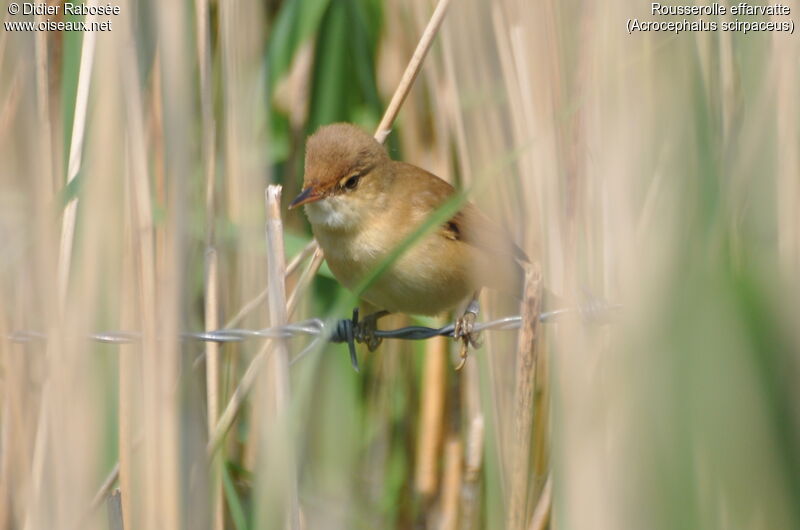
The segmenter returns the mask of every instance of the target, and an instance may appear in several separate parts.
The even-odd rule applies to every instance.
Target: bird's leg
[[[370,352],[375,351],[383,340],[375,335],[377,328],[377,320],[382,317],[391,313],[385,310],[380,310],[369,315],[362,320],[357,321],[357,312],[354,311],[354,337],[357,342],[365,344]]]
[[[481,291],[477,291],[473,295],[462,316],[456,320],[454,330],[454,338],[460,341],[461,345],[459,355],[460,359],[458,364],[455,369],[460,370],[466,362],[469,346],[476,348],[480,347],[480,338],[479,333],[473,331],[476,318],[480,308],[478,298]]]

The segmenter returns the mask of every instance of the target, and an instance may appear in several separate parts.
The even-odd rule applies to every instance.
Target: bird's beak
[[[288,208],[292,209],[305,204],[317,201],[323,198],[323,195],[316,190],[313,186],[308,186],[302,190],[300,194],[291,202]]]

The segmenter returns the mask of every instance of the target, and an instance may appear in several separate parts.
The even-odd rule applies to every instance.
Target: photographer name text
[[[118,15],[122,12],[120,6],[111,4],[101,5],[88,5],[84,3],[64,3],[64,5],[50,5],[46,3],[32,3],[26,2],[16,5],[21,6],[20,12],[10,14],[56,16],[62,14],[67,15],[84,16],[88,15],[97,16],[105,16]]]

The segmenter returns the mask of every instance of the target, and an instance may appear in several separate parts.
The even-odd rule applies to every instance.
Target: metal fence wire
[[[287,339],[300,336],[309,336],[315,339],[291,360],[295,362],[324,342],[347,343],[352,356],[355,350],[355,342],[363,342],[357,330],[358,322],[357,311],[352,319],[326,320],[314,318],[279,326],[255,330],[231,328],[202,332],[183,332],[179,335],[182,340],[205,342],[228,343],[259,339]],[[610,323],[621,308],[619,305],[610,305],[603,302],[593,302],[580,307],[557,309],[540,313],[539,320],[543,323],[554,323],[571,316],[579,316],[586,324],[599,325]],[[451,323],[439,328],[420,326],[409,326],[391,330],[374,330],[374,336],[379,339],[424,340],[439,336],[454,337],[455,323]],[[83,338],[95,342],[120,345],[139,343],[142,338],[141,333],[129,331],[105,331],[90,334]],[[490,321],[475,323],[473,329],[476,333],[489,330],[505,331],[518,329],[521,324],[521,315],[505,317]],[[47,334],[36,331],[17,331],[7,336],[10,341],[16,343],[27,343],[47,340]]]

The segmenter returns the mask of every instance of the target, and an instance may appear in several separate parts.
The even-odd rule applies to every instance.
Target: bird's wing
[[[462,242],[495,256],[509,256],[520,262],[526,263],[530,261],[524,252],[513,241],[509,234],[480,211],[477,207],[467,202],[441,229],[441,235],[449,239]],[[416,203],[416,211],[431,212],[439,207],[457,192],[455,188],[435,175],[415,166],[401,162],[394,162],[398,167],[397,175],[403,180],[404,188],[413,190],[410,202]]]
[[[492,221],[471,203],[466,203],[459,212],[443,226],[443,236],[463,242],[495,255],[509,255],[519,262],[530,263],[528,256],[517,246],[506,232]]]

